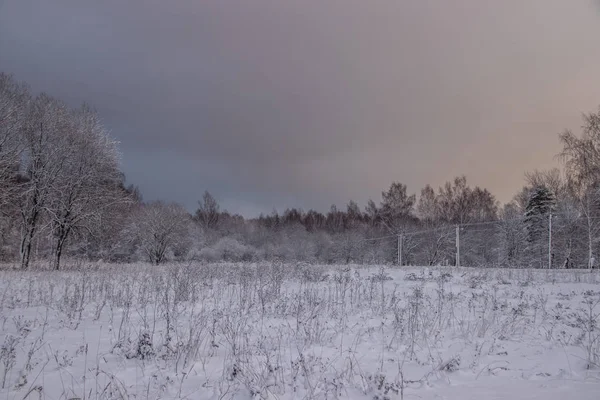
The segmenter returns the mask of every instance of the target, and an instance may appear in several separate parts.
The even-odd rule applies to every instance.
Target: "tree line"
[[[275,260],[332,263],[392,263],[398,260],[411,265],[452,265],[456,263],[456,235],[460,236],[460,264],[470,266],[548,267],[567,268],[594,267],[600,244],[600,111],[584,115],[579,135],[567,130],[560,134],[562,169],[526,173],[526,185],[506,204],[501,205],[489,190],[468,184],[466,177],[457,177],[436,189],[427,184],[418,195],[409,193],[406,185],[394,181],[378,201],[370,200],[363,209],[352,200],[342,208],[332,205],[328,212],[292,208],[248,219],[222,210],[214,196],[206,191],[193,214],[180,205],[161,201],[144,202],[136,186],[125,184],[125,178],[119,167],[120,156],[116,141],[111,137],[93,108],[85,104],[75,109],[47,94],[32,95],[25,84],[17,82],[9,75],[0,72],[0,261],[28,268],[33,262],[49,264],[59,270],[63,259],[122,262],[147,261],[157,264],[172,260],[239,261]]]

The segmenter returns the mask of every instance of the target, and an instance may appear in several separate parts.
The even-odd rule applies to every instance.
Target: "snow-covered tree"
[[[499,213],[498,234],[498,245],[496,246],[498,257],[499,265],[513,268],[521,266],[523,259],[527,234],[524,222],[524,209],[523,211],[515,200],[506,204]]]
[[[207,191],[205,191],[202,200],[198,202],[198,208],[195,215],[196,220],[198,221],[204,229],[209,230],[215,229],[218,227],[220,214],[220,207],[218,203],[214,197]]]
[[[189,238],[191,217],[183,207],[174,203],[166,203],[158,201],[147,204],[141,205],[137,211],[131,217],[131,222],[125,233],[137,246],[150,262],[156,265],[160,264],[166,260],[168,255],[177,249],[182,253],[181,244]]]
[[[533,187],[525,210],[524,221],[527,231],[528,250],[532,258],[532,262],[539,267],[548,266],[545,262],[545,253],[547,255],[549,231],[549,219],[555,207],[556,199],[553,193],[546,186]]]
[[[22,143],[20,135],[23,128],[27,108],[30,98],[27,88],[24,85],[16,83],[11,76],[0,72],[0,210],[6,211],[16,192],[18,186],[15,181],[18,169],[19,159],[22,149]]]
[[[104,215],[121,202],[129,201],[120,188],[122,176],[119,170],[119,157],[116,143],[101,124],[97,115],[92,109],[85,105],[72,113],[72,128],[63,134],[68,136],[68,141],[63,149],[64,162],[51,188],[49,199],[44,209],[48,215],[51,229],[53,246],[52,255],[54,268],[58,270],[66,241],[74,233],[81,233],[85,230],[90,230],[90,224],[101,224]]]
[[[584,221],[586,234],[588,266],[592,267],[600,240],[600,107],[597,113],[590,113],[583,116],[582,135],[578,137],[568,129],[559,135],[563,148],[561,156],[565,164],[570,188],[574,197],[577,201]]]
[[[21,216],[21,240],[20,251],[22,268],[27,268],[30,262],[32,246],[58,180],[68,163],[70,141],[71,135],[75,128],[69,110],[65,104],[45,94],[41,94],[33,100],[27,112],[22,130],[23,152],[21,159],[19,194],[19,208]]]
[[[380,210],[380,215],[383,222],[390,232],[396,233],[400,233],[415,221],[414,212],[414,208],[416,201],[416,195],[408,195],[406,185],[394,181],[387,191],[382,192],[382,200]]]

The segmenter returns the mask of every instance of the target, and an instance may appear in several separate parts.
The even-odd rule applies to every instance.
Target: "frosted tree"
[[[443,222],[454,224],[462,224],[472,222],[469,215],[472,207],[471,188],[467,185],[467,181],[465,176],[454,178],[454,182],[447,182],[444,186],[439,189],[437,198],[439,217]]]
[[[304,215],[303,224],[308,232],[315,232],[320,230],[325,227],[326,218],[323,214],[318,212],[314,210],[310,210]]]
[[[525,210],[524,223],[527,230],[527,239],[529,252],[532,257],[532,262],[539,267],[545,266],[545,258],[548,248],[549,226],[549,219],[551,214],[555,207],[556,200],[554,195],[546,186],[539,186],[532,189],[530,197]]]
[[[475,187],[470,194],[470,211],[468,214],[468,218],[472,225],[465,227],[461,233],[461,252],[465,265],[481,266],[486,265],[491,265],[497,262],[497,253],[494,248],[497,246],[497,239],[496,235],[497,231],[497,224],[489,224],[489,222],[497,221],[498,215],[498,204],[494,196],[486,189]]]
[[[27,104],[30,98],[26,87],[15,82],[10,75],[0,73],[0,260],[9,259],[15,255],[14,243],[18,222],[18,211],[15,204],[19,184],[18,177],[19,160],[22,148],[20,136]]]
[[[592,268],[595,260],[595,251],[600,240],[600,107],[597,113],[591,113],[583,116],[582,135],[578,137],[568,129],[559,135],[563,148],[561,157],[565,163],[570,188],[579,205],[580,211],[584,220],[587,239],[588,261],[588,266]]]
[[[220,207],[218,203],[214,197],[207,191],[205,191],[202,200],[198,202],[198,208],[195,214],[195,218],[202,226],[204,228],[208,230],[215,229],[218,227],[220,214]]]
[[[414,221],[414,208],[416,201],[416,195],[408,195],[406,185],[400,183],[394,182],[387,191],[382,192],[382,199],[380,211],[380,214],[386,226],[393,232],[399,232],[412,221]]]
[[[364,237],[359,231],[349,229],[337,234],[332,237],[334,245],[333,244],[332,252],[335,259],[335,262],[347,264],[353,262],[360,262],[361,260],[365,244]]]
[[[429,227],[433,226],[437,224],[439,220],[439,207],[435,192],[433,188],[429,185],[426,185],[421,191],[417,205],[417,214],[421,222],[424,226]]]
[[[73,252],[79,252],[93,259],[100,259],[118,262],[127,262],[132,261],[135,253],[133,243],[122,234],[126,230],[131,215],[139,208],[142,201],[139,191],[134,185],[126,187],[120,183],[116,193],[112,193],[112,185],[108,187],[109,191],[105,194],[101,204],[106,205],[94,213],[90,213],[89,218],[85,218],[79,223],[80,227],[76,229],[73,239],[76,239],[77,248],[72,249]]]
[[[564,180],[562,172],[556,168],[546,171],[536,171],[526,174],[527,181],[531,188],[541,187],[542,186],[548,188],[555,198],[554,215],[552,226],[552,251],[557,260],[557,266],[561,266],[565,268],[569,268],[579,265],[586,264],[586,256],[582,254],[582,239],[583,239],[581,222],[583,222],[577,199],[570,187],[569,182]]]
[[[85,104],[82,108],[72,113],[72,128],[63,134],[68,136],[68,141],[63,150],[64,162],[51,188],[48,204],[44,207],[49,217],[53,243],[52,256],[53,267],[58,270],[66,241],[73,234],[91,230],[91,225],[102,223],[103,216],[120,202],[130,201],[120,189],[122,175],[119,170],[119,157],[116,143],[102,125],[96,113]]]
[[[19,194],[18,204],[21,217],[21,238],[20,251],[22,268],[28,268],[31,258],[32,245],[56,184],[68,163],[68,152],[64,149],[69,149],[70,143],[70,133],[75,129],[68,109],[64,104],[49,96],[42,94],[33,100],[26,115],[22,131],[23,149],[21,160]]]
[[[555,211],[556,215],[553,221],[553,250],[560,262],[559,267],[566,268],[573,268],[584,265],[588,265],[588,256],[585,243],[586,231],[583,225],[586,225],[587,219],[581,217],[580,209],[577,198],[573,194],[567,187],[564,187],[558,192]]]
[[[367,204],[365,208],[365,217],[370,226],[375,226],[379,223],[380,217],[380,211],[376,204],[373,200],[370,199]]]
[[[0,72],[0,210],[5,211],[12,200],[17,190],[16,177],[18,170],[20,154],[23,148],[22,141],[20,136],[25,118],[26,109],[30,100],[30,97],[26,87],[15,82],[11,76]]]
[[[363,216],[357,203],[351,200],[348,203],[346,207],[346,228],[351,230],[358,229],[363,225]]]
[[[337,205],[331,205],[330,210],[327,214],[325,223],[327,230],[331,233],[342,233],[345,229],[345,212],[338,210]]]
[[[180,245],[189,239],[190,235],[190,225],[191,220],[190,216],[182,206],[174,203],[169,204],[158,201],[140,206],[138,210],[132,215],[130,225],[125,233],[137,246],[152,264],[158,265],[164,262],[169,254],[175,252],[184,253],[185,249]]]
[[[439,200],[434,190],[430,185],[426,185],[421,191],[417,207],[417,214],[424,232],[417,237],[418,243],[418,259],[420,264],[429,265],[438,265],[453,257],[455,238],[455,231],[442,221]]]
[[[379,215],[381,223],[389,232],[400,236],[400,242],[405,240],[403,234],[407,232],[410,227],[416,227],[417,219],[414,214],[414,210],[416,199],[415,195],[408,195],[406,185],[397,182],[393,182],[388,190],[382,193],[382,201],[379,211]],[[410,251],[413,247],[404,246],[405,243],[397,243],[395,253],[402,252],[402,260],[406,259],[410,255]]]
[[[468,186],[466,176],[456,177],[453,182],[447,182],[444,186],[439,189],[437,197],[437,207],[439,218],[443,221],[454,224],[464,224],[487,221],[494,221],[497,217],[497,202],[494,196],[486,189],[482,189],[478,187],[472,188]]]
[[[524,212],[515,200],[503,206],[499,213],[499,230],[498,234],[499,244],[497,248],[500,266],[513,267],[520,266],[522,262],[527,238],[527,233],[524,222]]]
[[[472,226],[474,224],[492,222],[496,221],[498,206],[495,197],[486,189],[482,189],[478,187],[472,188],[468,186],[466,177],[460,176],[439,188],[437,193],[428,185],[422,190],[417,207],[417,213],[420,219],[420,223],[425,232],[419,235],[419,248],[420,258],[429,265],[448,262],[456,262],[455,258],[456,248],[456,226],[460,226],[461,264],[468,265],[489,264],[495,262],[496,254],[494,250],[495,230],[493,224]]]

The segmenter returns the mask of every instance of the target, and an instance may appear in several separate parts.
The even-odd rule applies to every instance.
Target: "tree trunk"
[[[31,256],[31,252],[33,240],[35,233],[35,224],[33,224],[25,229],[26,231],[22,239],[21,246],[21,269],[27,269],[29,265]]]
[[[62,254],[66,240],[71,230],[67,228],[61,228],[58,233],[56,246],[54,250],[54,270],[58,271],[60,268],[60,263]]]
[[[28,268],[30,259],[31,249],[31,235],[29,234],[29,230],[23,238],[21,245],[21,269],[25,269]]]
[[[588,244],[588,268],[590,269],[592,268],[593,256],[593,243],[592,222],[589,214],[589,212],[587,216]]]
[[[37,189],[34,189],[33,196],[30,205],[29,212],[22,211],[23,222],[25,226],[26,231],[22,238],[20,251],[21,255],[21,269],[25,269],[29,266],[31,255],[32,242],[35,235],[39,213],[39,203],[40,195]]]
[[[62,252],[62,243],[58,242],[55,250],[54,263],[54,270],[58,271],[60,268],[60,263]]]

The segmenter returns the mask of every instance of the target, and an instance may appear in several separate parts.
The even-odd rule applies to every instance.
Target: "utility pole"
[[[549,216],[549,233],[548,252],[548,268],[551,269],[552,263],[552,213],[550,213]]]
[[[457,225],[456,228],[456,259],[455,266],[460,266],[460,225]]]

